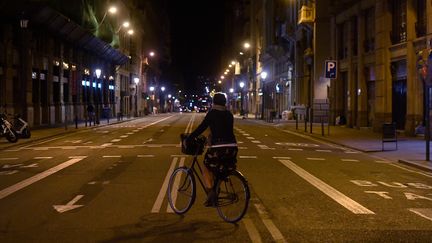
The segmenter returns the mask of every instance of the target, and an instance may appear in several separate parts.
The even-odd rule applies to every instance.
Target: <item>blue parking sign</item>
[[[325,78],[334,79],[338,78],[337,77],[337,61],[331,60],[326,60],[325,63]]]

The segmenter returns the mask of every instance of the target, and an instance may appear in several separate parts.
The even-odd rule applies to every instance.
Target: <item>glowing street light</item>
[[[245,49],[249,49],[250,48],[250,44],[247,42],[246,41],[243,45],[243,46]]]

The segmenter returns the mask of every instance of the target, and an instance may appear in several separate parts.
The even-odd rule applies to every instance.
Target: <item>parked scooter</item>
[[[13,127],[16,132],[18,135],[19,136],[23,138],[30,138],[31,136],[31,134],[29,126],[27,122],[21,118],[19,114],[18,114],[14,116],[13,121]]]
[[[7,117],[4,113],[0,114],[0,128],[1,126],[0,132],[0,136],[5,136],[8,141],[12,143],[14,143],[18,141],[18,136],[11,123],[7,120]]]

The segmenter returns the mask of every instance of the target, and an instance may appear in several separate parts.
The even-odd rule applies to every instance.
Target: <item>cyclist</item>
[[[212,170],[213,169],[217,168],[220,163],[231,163],[231,166],[235,167],[237,152],[237,147],[236,140],[233,129],[234,123],[233,115],[226,107],[226,94],[219,92],[213,96],[213,105],[206,115],[204,119],[198,127],[192,132],[188,138],[188,140],[193,139],[205,131],[209,126],[210,130],[209,140],[210,145],[205,154],[203,172],[204,182],[207,193],[207,199],[204,206],[215,206],[216,193],[213,189],[214,176]]]

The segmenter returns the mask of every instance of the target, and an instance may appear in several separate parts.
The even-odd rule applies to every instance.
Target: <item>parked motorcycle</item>
[[[18,114],[14,116],[13,121],[13,127],[16,132],[18,135],[19,136],[23,138],[30,138],[31,136],[30,128],[29,127],[28,123],[24,120],[23,120],[19,114]]]
[[[18,141],[18,135],[14,129],[11,123],[7,120],[7,116],[4,114],[0,114],[0,125],[1,127],[0,132],[0,136],[5,136],[8,141],[12,143],[14,143]]]

